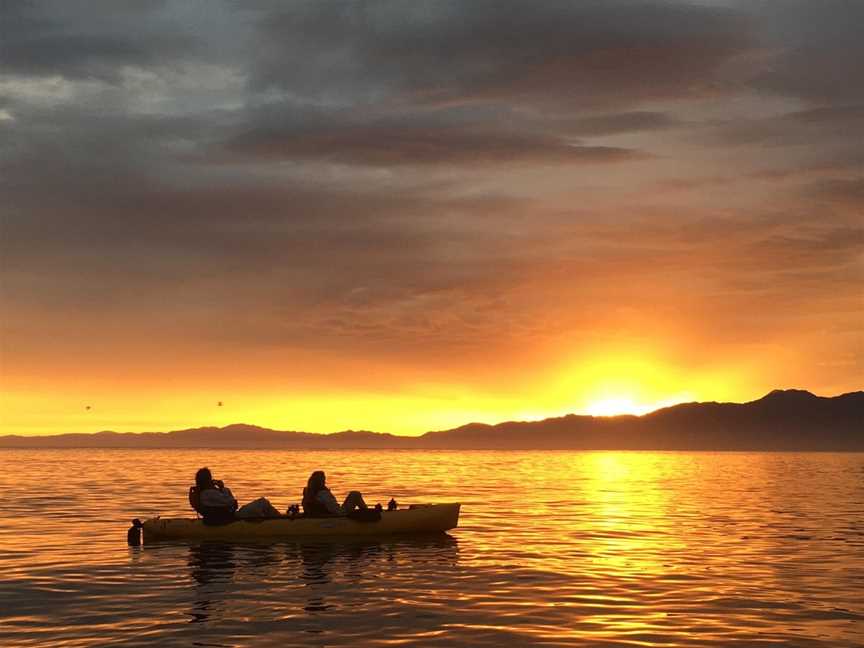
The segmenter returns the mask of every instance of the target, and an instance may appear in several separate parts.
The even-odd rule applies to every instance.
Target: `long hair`
[[[308,479],[306,491],[307,495],[311,498],[316,496],[318,492],[325,488],[326,478],[324,471],[317,470],[313,472]]]
[[[196,485],[199,493],[206,489],[212,488],[213,484],[212,472],[207,467],[203,467],[196,472],[195,479]]]
[[[303,497],[302,502],[305,513],[312,513],[316,511],[320,508],[316,496],[322,490],[326,489],[326,477],[324,471],[319,470],[312,473],[309,478],[306,487],[303,492]]]

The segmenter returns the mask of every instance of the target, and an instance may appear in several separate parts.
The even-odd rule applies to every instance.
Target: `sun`
[[[635,402],[632,398],[624,396],[613,396],[604,398],[592,402],[585,408],[585,412],[590,415],[599,417],[623,415],[627,414],[634,415],[640,415],[652,410],[650,406],[641,405]]]
[[[660,409],[683,403],[703,400],[706,393],[715,398],[731,391],[736,382],[732,373],[715,369],[694,371],[668,358],[658,350],[605,347],[596,347],[582,355],[565,356],[556,370],[556,377],[545,391],[562,406],[554,411],[601,417],[625,415],[641,416]]]
[[[642,401],[630,396],[619,395],[605,396],[589,401],[582,411],[585,414],[597,417],[606,417],[624,415],[641,416],[659,409],[694,400],[689,393],[683,392],[671,397],[650,401]]]

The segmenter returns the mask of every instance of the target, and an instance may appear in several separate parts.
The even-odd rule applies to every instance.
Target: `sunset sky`
[[[751,400],[778,386],[832,395],[864,387],[864,2],[857,0],[437,2],[9,2],[0,4],[0,434],[161,430],[241,422],[321,433],[353,428],[412,435],[474,421],[540,418],[567,413],[641,412],[684,400]]]

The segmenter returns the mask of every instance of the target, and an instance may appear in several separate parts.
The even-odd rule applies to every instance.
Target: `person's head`
[[[213,479],[211,471],[206,466],[197,471],[195,478],[196,485],[199,491],[211,488],[213,487]]]
[[[313,496],[326,487],[326,476],[324,471],[314,471],[310,476],[307,483],[307,493]]]

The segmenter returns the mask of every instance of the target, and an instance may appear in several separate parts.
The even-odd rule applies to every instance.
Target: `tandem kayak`
[[[144,543],[165,540],[211,540],[240,542],[301,537],[333,538],[383,536],[400,534],[444,532],[457,527],[460,508],[460,503],[413,505],[409,508],[382,512],[380,520],[372,522],[358,521],[343,517],[288,517],[265,519],[239,520],[219,526],[205,525],[201,519],[166,518],[156,517],[143,522],[142,527]]]

